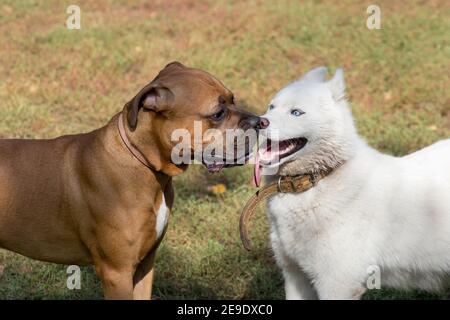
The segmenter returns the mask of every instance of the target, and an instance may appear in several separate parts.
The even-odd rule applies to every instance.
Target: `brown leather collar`
[[[152,170],[155,170],[154,166],[150,164],[143,154],[137,148],[133,146],[127,136],[124,125],[123,121],[123,117],[122,112],[119,116],[118,121],[118,128],[119,134],[122,140],[127,148],[134,157],[142,164],[148,168]]]
[[[280,176],[278,180],[267,185],[259,189],[248,201],[242,211],[240,219],[240,235],[244,248],[249,251],[251,250],[251,243],[248,236],[248,227],[247,225],[250,219],[253,215],[258,204],[262,201],[278,193],[301,193],[310,189],[316,185],[318,181],[327,176],[332,170],[326,171],[317,174],[310,174],[295,176]]]

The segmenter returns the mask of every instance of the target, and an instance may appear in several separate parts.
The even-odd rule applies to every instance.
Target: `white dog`
[[[382,286],[406,289],[415,288],[431,291],[443,290],[449,283],[450,275],[450,140],[444,140],[410,155],[399,158],[383,154],[370,147],[358,136],[346,97],[343,71],[339,69],[331,80],[325,81],[326,68],[320,66],[276,94],[264,116],[269,119],[268,137],[274,139],[277,132],[281,148],[277,151],[267,149],[260,152],[260,164],[262,171],[278,167],[278,174],[293,176],[331,170],[316,186],[303,193],[295,194],[279,193],[268,200],[268,214],[271,227],[271,241],[277,262],[284,275],[286,299],[358,299],[367,290],[367,280],[377,272]],[[279,177],[271,176],[269,182]]]

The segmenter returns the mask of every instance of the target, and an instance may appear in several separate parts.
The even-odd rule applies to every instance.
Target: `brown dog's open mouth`
[[[237,166],[241,166],[248,162],[252,154],[248,153],[242,158],[238,159],[236,158],[231,161],[226,159],[220,159],[217,161],[205,161],[205,159],[202,160],[203,164],[207,169],[210,173],[215,173],[220,171],[224,168],[228,168]]]

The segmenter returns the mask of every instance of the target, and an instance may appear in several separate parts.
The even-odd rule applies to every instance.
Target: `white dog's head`
[[[319,67],[311,71],[296,81],[290,84],[277,93],[270,103],[267,112],[264,116],[271,122],[267,130],[268,145],[278,142],[278,148],[267,148],[260,150],[260,165],[268,172],[280,169],[281,174],[293,175],[308,172],[315,172],[335,167],[350,157],[357,137],[353,119],[345,95],[345,85],[342,69],[338,69],[332,79],[327,82],[325,78],[328,70],[324,67]]]

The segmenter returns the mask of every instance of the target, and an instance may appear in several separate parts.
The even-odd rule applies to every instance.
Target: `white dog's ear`
[[[327,68],[323,66],[322,66],[315,68],[310,71],[301,77],[298,81],[313,82],[324,82],[327,72]]]
[[[328,85],[332,93],[333,97],[336,101],[338,101],[345,98],[346,94],[345,90],[346,90],[344,78],[344,73],[342,68],[340,68],[336,70],[335,74],[332,79],[328,81]]]

